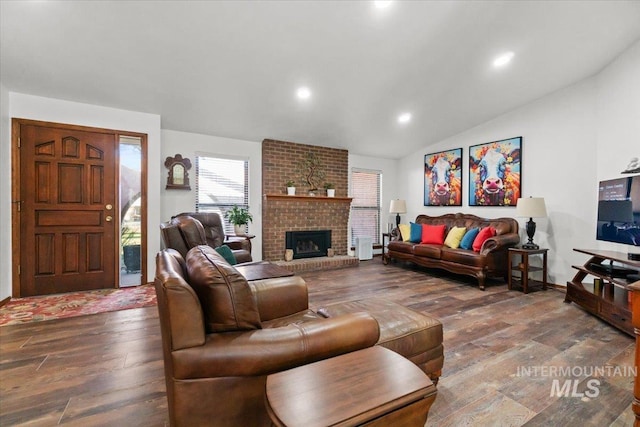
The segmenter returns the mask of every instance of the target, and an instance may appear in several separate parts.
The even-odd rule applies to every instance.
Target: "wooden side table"
[[[382,233],[382,242],[381,240],[382,246],[382,260],[384,265],[388,264],[389,258],[388,254],[386,252],[387,248],[388,250],[388,245],[391,239],[391,233],[385,232],[387,233]]]
[[[392,351],[380,346],[376,346],[269,375],[266,381],[266,407],[274,425],[292,427],[358,426],[366,423],[368,427],[379,427],[393,425],[407,427],[423,427],[427,419],[428,412],[436,396],[437,390],[425,373],[412,362]]]
[[[547,290],[547,255],[548,249],[534,249],[532,250],[520,248],[508,248],[508,289],[511,290],[513,283],[521,283],[524,294],[527,294],[529,289],[529,284],[541,284],[543,290]],[[529,255],[538,255],[542,255],[542,266],[540,267],[530,265],[529,260]],[[529,273],[542,271],[542,281],[537,281],[529,278]],[[520,262],[514,266],[513,259],[515,255],[520,255]],[[514,277],[514,271],[520,271],[520,277]]]

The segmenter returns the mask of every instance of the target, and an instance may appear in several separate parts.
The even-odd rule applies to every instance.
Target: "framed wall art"
[[[470,146],[469,151],[469,206],[515,206],[521,193],[521,166],[522,136],[508,139]]]
[[[449,150],[425,155],[424,164],[424,206],[462,206],[462,148]]]

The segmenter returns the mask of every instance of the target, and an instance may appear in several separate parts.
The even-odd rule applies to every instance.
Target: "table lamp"
[[[405,200],[397,199],[393,199],[395,200],[391,200],[390,207],[390,212],[391,214],[395,213],[396,215],[396,226],[399,226],[401,219],[400,214],[406,213],[407,212],[406,207],[406,202]]]
[[[547,216],[544,198],[538,197],[530,197],[528,198],[522,198],[518,199],[516,207],[516,215],[520,217],[529,217],[529,220],[526,224],[526,231],[528,238],[528,242],[522,245],[522,249],[536,250],[540,247],[532,241],[536,230],[536,224],[533,220],[533,218],[542,218]]]

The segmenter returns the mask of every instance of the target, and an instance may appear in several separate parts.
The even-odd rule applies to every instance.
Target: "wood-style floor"
[[[563,303],[563,293],[553,289],[525,294],[517,291],[507,291],[504,283],[491,281],[485,292],[479,291],[473,280],[458,276],[446,276],[441,272],[398,264],[383,266],[379,258],[361,263],[359,267],[301,274],[309,284],[311,305],[315,308],[327,303],[371,297],[386,298],[439,318],[444,325],[445,365],[438,387],[438,395],[426,426],[630,426],[634,423],[631,410],[633,377],[621,375],[599,377],[598,397],[551,397],[553,379],[563,386],[565,379],[579,379],[576,393],[589,391],[585,377],[528,377],[517,374],[527,367],[601,367],[609,365],[632,367],[634,346],[632,338],[589,315],[573,304]],[[45,426],[60,424],[72,426],[160,426],[168,424],[159,324],[155,307],[145,308],[0,328],[0,426],[24,425]]]

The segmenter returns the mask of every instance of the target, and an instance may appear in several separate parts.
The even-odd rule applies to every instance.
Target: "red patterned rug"
[[[151,306],[156,305],[156,298],[155,287],[151,284],[117,289],[107,289],[32,297],[18,298],[12,299],[0,308],[0,326],[64,318]]]

